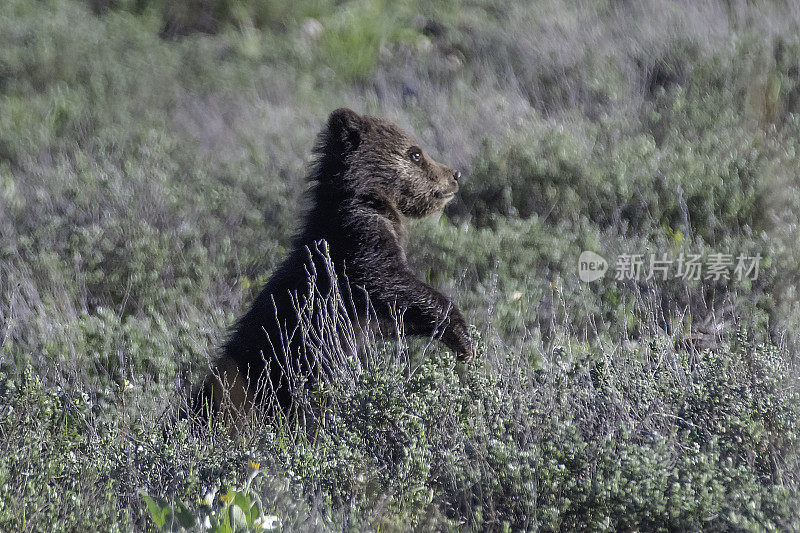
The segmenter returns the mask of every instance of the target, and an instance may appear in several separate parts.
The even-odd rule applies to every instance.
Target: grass
[[[188,2],[180,6],[152,1],[11,0],[0,15],[0,530],[156,530],[176,522],[220,531],[235,524],[286,530],[795,530],[800,506],[798,350],[800,69],[797,8],[768,2],[684,4],[653,1],[622,8],[615,3],[410,1]],[[453,296],[474,328],[482,357],[464,367],[436,342],[376,337],[328,383],[301,399],[306,421],[255,419],[234,437],[218,426],[197,437],[185,425],[164,423],[204,371],[232,324],[284,256],[302,213],[304,175],[315,135],[332,109],[345,105],[394,120],[411,131],[434,156],[464,173],[462,191],[444,215],[411,224],[407,255],[418,275]],[[731,254],[763,257],[757,279],[643,280],[580,282],[576,263],[582,250],[599,252],[612,265],[619,254]]]

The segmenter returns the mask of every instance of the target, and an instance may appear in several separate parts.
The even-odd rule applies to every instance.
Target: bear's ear
[[[343,151],[348,151],[357,148],[361,141],[362,134],[364,130],[364,120],[359,114],[347,108],[341,108],[332,112],[328,119],[328,132],[331,139],[340,144]]]

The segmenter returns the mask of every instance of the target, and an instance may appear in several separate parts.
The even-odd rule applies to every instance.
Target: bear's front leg
[[[474,357],[475,351],[466,323],[461,313],[452,301],[435,289],[417,279],[408,271],[402,270],[390,273],[383,271],[380,285],[368,284],[366,288],[373,306],[386,318],[391,318],[395,314],[402,314],[404,333],[408,335],[429,336],[439,337],[457,356],[461,360],[468,360]],[[369,285],[373,287],[371,291]]]

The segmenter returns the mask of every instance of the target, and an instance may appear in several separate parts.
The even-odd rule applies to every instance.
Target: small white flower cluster
[[[275,515],[262,515],[256,519],[254,525],[266,531],[276,529],[280,527],[281,523],[280,519]]]

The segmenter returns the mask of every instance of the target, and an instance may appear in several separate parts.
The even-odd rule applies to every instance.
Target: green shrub
[[[149,530],[179,513],[225,526],[241,493],[288,530],[793,530],[798,520],[798,341],[800,91],[796,14],[776,3],[732,7],[724,2],[690,6],[648,1],[624,11],[608,1],[576,7],[568,2],[305,1],[9,0],[0,16],[0,529]],[[246,307],[284,255],[302,215],[306,171],[315,137],[329,111],[344,104],[407,125],[433,157],[464,172],[459,199],[440,217],[411,225],[407,250],[413,272],[452,296],[482,336],[480,361],[464,367],[435,342],[375,339],[335,381],[303,396],[300,420],[265,421],[258,413],[236,436],[217,426],[198,432],[171,415],[215,355],[235,317]],[[611,275],[587,285],[576,277],[577,257],[586,249],[612,260],[621,253],[728,253],[763,256],[758,280],[617,282]]]

